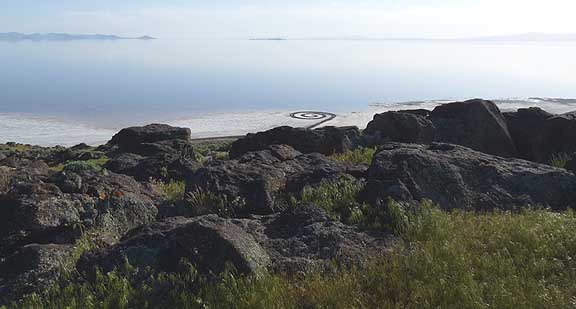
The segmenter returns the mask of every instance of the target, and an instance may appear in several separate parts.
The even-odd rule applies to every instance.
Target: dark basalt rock
[[[275,202],[275,195],[280,192],[297,192],[307,185],[315,185],[325,181],[335,180],[344,177],[363,176],[363,170],[359,167],[336,162],[316,153],[303,155],[289,146],[281,145],[272,145],[266,150],[248,153],[234,160],[222,161],[214,161],[200,169],[187,180],[187,192],[193,192],[200,188],[226,197],[230,200],[243,199],[245,208],[236,210],[237,214],[268,214],[278,211]]]
[[[78,269],[83,272],[94,273],[96,265],[106,271],[110,271],[124,264],[126,260],[134,267],[151,267],[157,271],[170,272],[177,272],[182,260],[192,263],[201,273],[206,275],[219,274],[224,271],[227,263],[232,263],[240,273],[255,273],[264,271],[270,262],[270,258],[253,237],[231,222],[214,215],[210,215],[190,219],[179,217],[167,219],[135,230],[130,233],[117,245],[98,252],[86,254],[78,263]]]
[[[447,209],[509,209],[531,205],[544,205],[556,210],[562,210],[576,205],[576,176],[566,170],[518,159],[507,159],[478,152],[461,146],[446,144],[419,145],[409,144],[389,143],[384,145],[376,156],[368,172],[368,186],[362,197],[368,200],[374,200],[388,196],[419,200],[428,199]],[[402,193],[395,196],[387,191]]]
[[[219,275],[225,268],[226,263],[232,263],[240,273],[258,273],[268,269],[299,272],[327,265],[334,260],[348,265],[360,263],[370,255],[385,252],[387,236],[375,237],[359,232],[354,228],[333,220],[321,209],[310,205],[304,205],[286,210],[281,214],[243,219],[225,219],[212,215],[203,216],[189,219],[179,217],[157,222],[130,232],[119,244],[109,248],[85,254],[76,266],[83,273],[93,274],[97,266],[107,271],[122,266],[127,259],[134,266],[150,266],[159,271],[177,272],[183,259],[194,264],[203,275]]]
[[[97,233],[100,242],[114,243],[126,232],[138,226],[152,222],[157,216],[156,201],[160,199],[153,190],[140,184],[130,177],[107,172],[81,171],[56,173],[36,164],[31,166],[13,169],[1,168],[0,174],[2,178],[7,179],[0,191],[0,288],[1,294],[11,298],[33,291],[41,291],[55,280],[61,263],[55,263],[71,255],[75,242],[85,233]]]
[[[573,157],[570,161],[568,161],[565,167],[568,170],[574,173],[576,173],[576,152],[575,154],[574,152]]]
[[[534,160],[540,162],[548,162],[553,155],[563,153],[569,154],[575,152],[576,152],[576,112],[571,112],[549,118],[545,121],[536,138],[534,144]]]
[[[152,179],[167,181],[176,180],[183,180],[200,166],[196,161],[196,157],[190,139],[190,130],[186,128],[179,128],[156,124],[143,127],[135,127],[124,129],[114,136],[110,142],[104,147],[112,159],[104,166],[109,170],[119,173],[132,176],[141,181]]]
[[[505,157],[513,157],[517,154],[515,145],[509,133],[505,119],[496,105],[490,101],[476,99],[470,101],[450,103],[439,106],[434,109],[430,115],[430,119],[436,128],[436,141],[446,143],[461,145],[489,154]]]
[[[132,127],[123,129],[112,138],[107,144],[111,146],[116,146],[120,148],[122,152],[138,153],[139,146],[144,143],[153,143],[171,140],[179,140],[190,141],[191,132],[190,129],[186,128],[173,127],[165,124],[152,124],[147,126],[137,127]]]
[[[416,113],[404,112],[387,112],[380,114],[376,114],[363,133],[370,141],[378,143],[393,141],[398,142],[427,144],[434,141],[435,133],[435,128],[431,121]]]
[[[331,155],[335,153],[341,153],[356,148],[359,144],[361,140],[360,130],[356,127],[325,127],[313,130],[300,128],[295,128],[287,126],[272,129],[268,131],[248,135],[234,142],[231,147],[230,154],[230,158],[237,158],[249,152],[257,151],[266,149],[268,146],[280,144],[288,145],[305,154],[310,153],[320,153],[326,155]]]
[[[504,113],[511,136],[515,143],[518,153],[518,158],[534,161],[536,160],[537,152],[535,142],[543,127],[546,120],[555,116],[537,107],[532,107],[530,108],[520,109],[516,112],[512,112]]]
[[[0,305],[8,303],[26,294],[32,293],[51,286],[56,283],[59,276],[65,265],[70,261],[73,251],[73,246],[69,245],[45,244],[30,244],[22,247],[3,261],[0,262],[0,299]]]

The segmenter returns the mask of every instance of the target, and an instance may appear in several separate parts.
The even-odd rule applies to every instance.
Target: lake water
[[[98,138],[104,139],[116,129],[130,125],[154,122],[171,122],[202,118],[205,125],[211,122],[209,115],[240,113],[244,114],[306,110],[317,110],[340,113],[368,111],[377,102],[380,107],[399,102],[439,99],[450,100],[478,97],[491,99],[536,97],[557,98],[576,98],[576,43],[401,42],[381,41],[306,41],[174,40],[126,41],[0,42],[0,142],[13,141],[47,144],[60,143],[66,144]],[[234,120],[220,125],[235,126]],[[567,109],[576,101],[566,101]]]

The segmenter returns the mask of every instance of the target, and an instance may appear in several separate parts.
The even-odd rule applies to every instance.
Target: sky
[[[187,0],[98,0],[0,0],[0,32],[42,32],[101,33],[131,36],[150,35],[162,38],[228,38],[273,37],[308,38],[319,37],[398,37],[449,38],[514,34],[531,32],[546,33],[576,33],[576,0],[320,0]]]

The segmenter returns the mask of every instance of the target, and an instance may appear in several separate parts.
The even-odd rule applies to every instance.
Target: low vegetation
[[[245,207],[245,202],[242,198],[232,199],[222,196],[201,188],[197,188],[197,189],[187,193],[185,198],[185,202],[188,207],[190,207],[194,214],[198,215],[209,214],[217,214],[222,217],[229,217],[234,215],[238,211]]]
[[[337,161],[354,164],[360,164],[371,165],[372,159],[375,154],[377,150],[374,148],[368,148],[362,147],[354,150],[350,151],[340,154],[336,154],[331,156],[332,159]]]
[[[166,201],[173,202],[182,201],[185,196],[185,189],[186,185],[184,181],[178,181],[164,182],[155,180],[151,180],[152,185],[159,191],[163,193],[166,197]]]
[[[565,153],[559,153],[552,155],[552,156],[549,162],[549,165],[560,168],[565,168],[568,162],[572,159],[573,159],[573,155],[572,155]]]
[[[71,161],[51,167],[51,169],[57,172],[64,171],[62,170],[73,171],[87,170],[96,171],[101,171],[106,163],[109,161],[109,157],[101,157],[103,158],[81,161],[77,160]]]
[[[188,271],[177,274],[146,274],[129,269],[99,275],[93,283],[62,284],[43,297],[33,296],[13,308],[295,308],[437,308],[441,307],[476,308],[572,308],[576,303],[576,235],[576,217],[574,212],[555,213],[544,210],[527,210],[520,213],[498,212],[480,214],[460,211],[446,213],[426,203],[416,212],[406,213],[408,223],[400,234],[401,242],[388,256],[361,269],[341,270],[328,274],[317,273],[298,279],[280,275],[268,275],[258,278],[237,276],[232,270],[218,280],[209,282],[201,278],[191,266]]]

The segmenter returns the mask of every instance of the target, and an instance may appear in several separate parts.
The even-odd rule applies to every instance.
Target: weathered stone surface
[[[369,256],[385,252],[389,236],[385,235],[378,237],[371,236],[329,218],[323,210],[311,205],[302,205],[287,210],[280,214],[242,219],[225,219],[210,215],[188,219],[179,217],[167,219],[132,231],[117,245],[106,249],[85,254],[77,265],[81,272],[93,273],[95,266],[110,270],[123,265],[126,259],[134,266],[151,266],[158,271],[177,272],[182,259],[194,264],[202,274],[216,275],[222,272],[226,263],[232,263],[241,273],[258,273],[267,269],[300,272],[327,265],[334,260],[347,265],[360,263]]]
[[[270,263],[270,258],[254,238],[229,220],[222,219],[215,215],[210,215],[190,219],[179,217],[167,219],[135,230],[130,233],[117,245],[98,252],[87,254],[79,261],[78,267],[81,271],[88,272],[94,271],[96,266],[109,271],[124,264],[126,260],[134,267],[145,267],[149,266],[158,271],[171,272],[177,272],[182,261],[191,263],[203,274],[207,275],[218,274],[225,270],[226,263],[231,263],[240,273],[256,273],[264,271]]]
[[[520,109],[516,112],[512,112],[504,113],[511,136],[515,143],[518,152],[517,157],[523,159],[534,161],[537,153],[535,142],[544,126],[546,120],[555,116],[537,107],[532,107],[530,108]]]
[[[122,152],[126,152],[137,153],[142,143],[154,143],[169,140],[182,140],[186,141],[190,140],[191,133],[190,129],[186,128],[173,127],[165,124],[152,124],[147,126],[137,127],[132,127],[123,129],[118,133],[109,141],[108,145],[119,147]]]
[[[507,159],[478,152],[461,146],[446,144],[419,145],[409,144],[389,143],[384,145],[376,156],[369,170],[367,191],[363,196],[369,200],[391,196],[386,191],[390,185],[408,189],[409,195],[403,190],[394,190],[416,200],[429,199],[448,209],[492,209],[496,208],[507,209],[529,205],[545,205],[559,211],[576,205],[576,175],[565,170],[518,159]]]
[[[2,168],[0,173],[8,178],[4,189],[0,190],[0,289],[8,297],[13,298],[32,291],[39,291],[45,288],[56,279],[60,261],[69,256],[77,240],[86,232],[95,234],[104,243],[113,243],[129,230],[155,220],[158,211],[156,207],[157,193],[150,188],[145,187],[130,177],[107,172],[82,171],[57,173],[43,168],[42,164],[12,169]]]
[[[0,261],[0,305],[5,304],[22,296],[29,293],[41,291],[55,283],[65,264],[70,262],[73,249],[72,245],[40,244],[30,244],[20,248],[14,253],[5,259]]]
[[[182,180],[195,171],[200,165],[197,161],[190,139],[190,130],[186,128],[179,128],[166,125],[155,124],[142,127],[135,127],[124,129],[114,136],[110,142],[104,147],[111,158],[104,167],[117,173],[133,176],[137,179],[143,181],[153,179],[165,181]]]
[[[358,167],[336,162],[316,153],[303,155],[289,146],[272,145],[266,150],[248,153],[236,160],[222,161],[214,161],[199,170],[187,180],[187,192],[192,192],[200,188],[227,197],[230,201],[240,198],[244,200],[246,208],[236,210],[241,214],[269,214],[277,211],[274,201],[277,192],[297,192],[307,185],[314,185],[321,182],[346,177],[358,176],[361,172]]]
[[[436,128],[436,141],[466,146],[475,150],[489,154],[507,157],[514,157],[516,154],[516,148],[508,130],[505,119],[498,108],[493,102],[477,99],[468,101],[445,104],[437,107],[431,112],[430,119]]]
[[[313,130],[285,126],[272,129],[267,131],[254,134],[249,134],[245,137],[234,142],[231,147],[230,154],[230,158],[237,158],[249,152],[257,151],[266,149],[268,146],[280,144],[288,145],[305,154],[310,153],[320,153],[326,155],[330,155],[336,153],[341,153],[354,148],[359,144],[361,139],[360,132],[357,127],[325,127]]]
[[[545,122],[536,138],[534,148],[534,160],[540,162],[548,162],[553,154],[568,154],[576,152],[576,112],[572,112],[548,118]]]
[[[396,142],[427,144],[434,141],[435,133],[435,128],[431,121],[422,116],[414,113],[404,112],[386,112],[381,114],[376,114],[363,133],[373,142],[387,142],[391,141]]]

